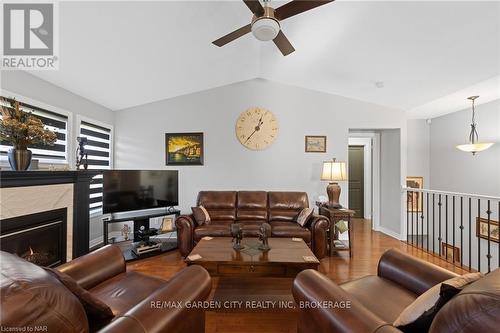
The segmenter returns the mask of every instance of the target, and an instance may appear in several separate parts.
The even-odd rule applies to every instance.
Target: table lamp
[[[337,162],[334,157],[332,161],[323,161],[323,167],[321,176],[321,180],[329,181],[329,185],[327,187],[327,194],[329,199],[328,208],[336,208],[338,209],[343,207],[339,203],[339,199],[341,191],[341,188],[337,182],[340,181],[347,181],[347,169],[346,162]]]

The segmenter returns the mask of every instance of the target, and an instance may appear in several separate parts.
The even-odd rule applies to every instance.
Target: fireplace
[[[66,240],[67,208],[62,208],[38,213],[0,220],[0,246],[1,250],[15,254],[33,263],[41,266],[52,267],[59,265],[66,262]]]

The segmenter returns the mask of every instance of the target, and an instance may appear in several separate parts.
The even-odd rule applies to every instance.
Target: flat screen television
[[[157,208],[170,207],[178,205],[178,171],[174,170],[106,170],[103,174],[103,214],[124,212]]]

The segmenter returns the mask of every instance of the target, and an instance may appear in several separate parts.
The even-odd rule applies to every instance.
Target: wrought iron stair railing
[[[406,240],[409,245],[419,248],[433,255],[438,256],[455,265],[470,271],[490,272],[500,266],[499,239],[500,203],[500,197],[412,188],[404,187],[403,190],[406,195]]]

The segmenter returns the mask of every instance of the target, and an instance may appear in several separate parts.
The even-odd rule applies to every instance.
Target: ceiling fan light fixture
[[[270,41],[274,39],[278,34],[280,30],[280,24],[276,19],[267,17],[261,17],[254,21],[251,27],[252,34],[260,41]]]

